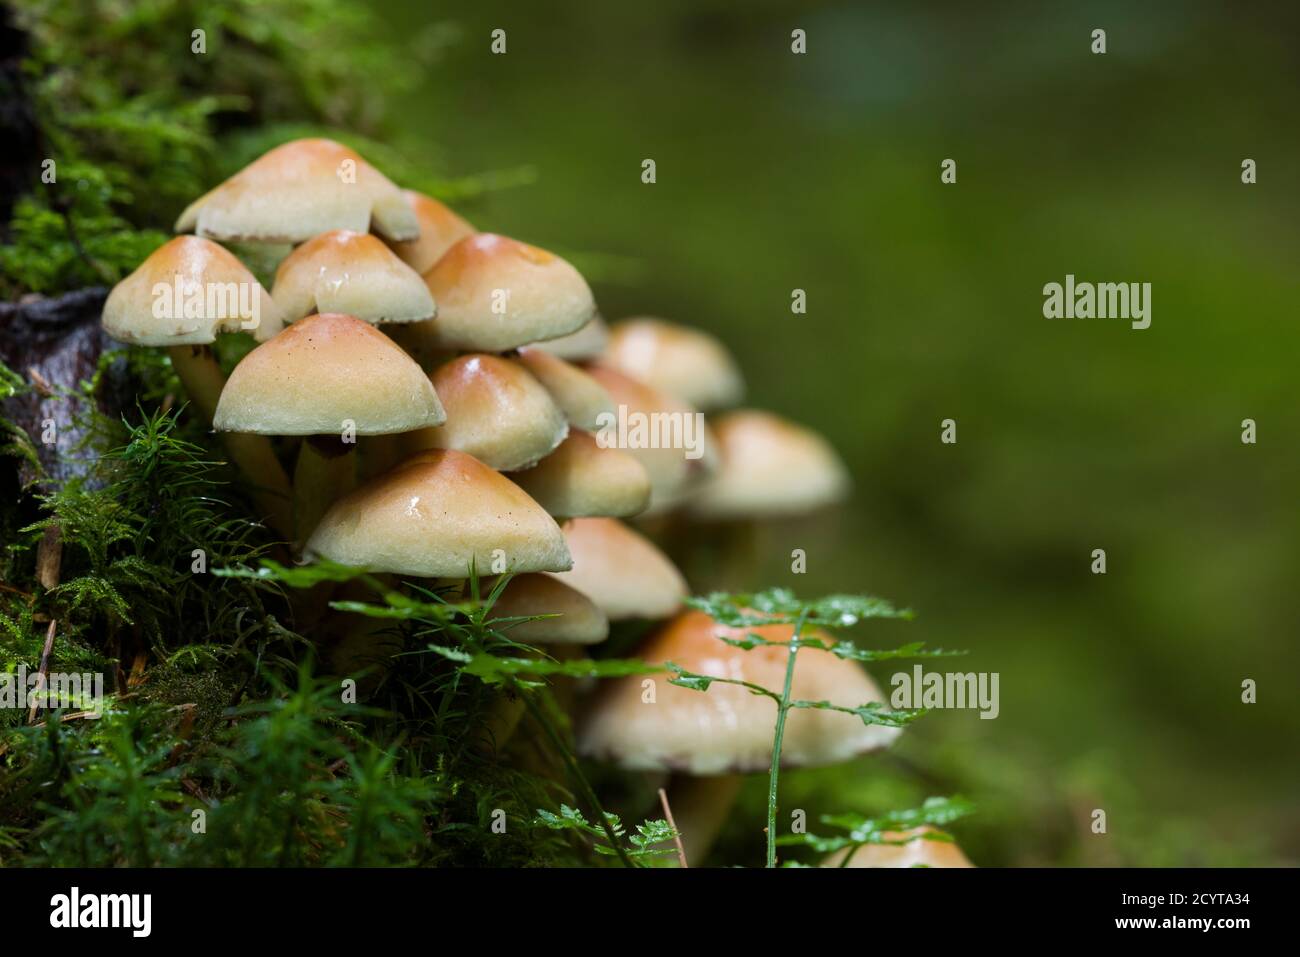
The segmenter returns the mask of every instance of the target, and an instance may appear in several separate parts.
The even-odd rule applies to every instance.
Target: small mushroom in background
[[[549,575],[531,573],[514,576],[491,607],[491,619],[530,618],[535,620],[500,623],[494,626],[509,638],[526,644],[549,645],[591,645],[604,641],[609,635],[609,621],[606,615],[586,596]],[[490,591],[494,583],[488,581],[482,584],[482,592]]]
[[[605,387],[583,369],[534,346],[520,348],[514,360],[523,365],[547,390],[573,427],[591,432],[600,427],[604,416],[616,415],[615,402]]]
[[[419,227],[419,235],[417,239],[403,241],[390,241],[389,245],[399,258],[417,273],[422,275],[430,270],[452,245],[476,232],[473,226],[438,200],[411,190],[404,190],[403,195],[415,216]]]
[[[720,466],[685,507],[695,516],[717,520],[776,517],[802,514],[844,500],[849,490],[848,471],[834,449],[822,436],[773,414],[755,410],[740,410],[717,416],[711,423]]]
[[[743,774],[769,771],[772,756],[775,703],[738,685],[715,683],[704,692],[675,686],[662,677],[656,681],[654,700],[647,703],[642,676],[605,682],[577,726],[578,751],[584,756],[613,763],[626,770],[674,773],[671,804],[688,860],[701,862],[730,811]],[[793,637],[793,625],[730,628],[717,623],[704,612],[684,611],[640,647],[638,656],[653,664],[672,662],[693,673],[750,682],[770,689],[783,687],[789,649],[783,646],[762,645],[746,650],[723,642],[720,636],[735,640],[754,634],[773,642],[787,642]],[[788,716],[782,752],[782,767],[804,767],[839,763],[889,746],[901,732],[895,728],[865,724],[853,714],[817,709],[793,709]],[[792,697],[853,707],[885,699],[871,678],[855,663],[830,654],[806,652],[794,674]],[[833,641],[817,630],[808,630],[804,637]]]
[[[493,469],[511,471],[528,468],[550,454],[569,435],[568,421],[547,390],[520,364],[489,354],[467,354],[438,367],[429,378],[446,407],[446,423],[410,434],[404,441],[408,449],[445,448],[466,452]]]
[[[642,463],[650,478],[652,493],[645,515],[658,515],[675,508],[694,494],[715,465],[716,457],[712,436],[702,414],[687,403],[610,368],[593,366],[587,371],[610,395],[617,409],[615,420],[602,422],[601,434],[608,436],[600,443],[607,447],[619,447]],[[624,421],[628,425],[626,437],[621,434]]]
[[[373,228],[388,240],[403,241],[416,240],[421,232],[416,214],[400,189],[351,149],[329,139],[298,139],[274,148],[192,203],[179,217],[174,227],[178,233],[195,232],[200,236],[221,240],[266,243],[301,243],[330,230],[343,229],[364,233]]]
[[[439,579],[466,579],[471,566],[484,571],[504,565],[508,572],[567,571],[573,564],[564,536],[553,518],[507,478],[467,454],[452,450],[431,450],[416,454],[386,473],[368,481],[338,501],[327,511],[306,545],[305,554],[375,571]]]
[[[643,317],[619,321],[610,328],[609,340],[596,362],[681,400],[702,411],[709,412],[734,405],[744,396],[744,383],[736,362],[717,338],[705,332],[657,318]]]
[[[557,357],[573,363],[595,360],[603,352],[609,337],[609,328],[599,314],[594,314],[590,321],[575,332],[559,337],[536,343],[534,347]]]
[[[346,313],[372,324],[417,322],[431,320],[436,312],[435,303],[420,275],[397,256],[374,235],[346,230],[333,230],[316,236],[299,246],[279,264],[271,295],[289,323],[313,313]]]
[[[631,619],[659,620],[675,614],[688,592],[686,581],[670,560],[652,542],[614,518],[572,518],[563,525],[563,533],[572,557],[572,568],[553,576],[590,598],[612,621]]]
[[[214,242],[196,237],[177,237],[164,244],[111,290],[103,309],[102,324],[108,336],[131,345],[164,347],[197,413],[211,424],[226,380],[210,347],[218,335],[247,328],[259,342],[271,339],[284,325],[281,310],[254,277],[235,256]],[[290,483],[268,440],[257,436],[227,436],[224,443],[233,462],[253,485],[255,501],[271,527],[282,534],[291,534]]]
[[[222,392],[213,421],[217,431],[308,437],[300,446],[294,484],[296,542],[304,542],[327,507],[355,481],[354,437],[405,432],[445,421],[445,414],[434,388],[418,365],[375,327],[352,316],[330,313],[313,315],[285,328],[279,335],[255,348],[236,366]]]
[[[871,844],[844,848],[829,855],[819,866],[830,868],[908,868],[913,867],[968,868],[975,867],[952,839],[934,839],[926,835],[943,834],[929,825],[900,832],[887,832],[882,835],[888,842],[906,842]]]
[[[590,433],[573,430],[561,445],[531,468],[513,474],[512,479],[557,519],[585,517],[629,517],[644,511],[650,500],[650,480],[645,468],[635,458],[617,449],[602,449]]]

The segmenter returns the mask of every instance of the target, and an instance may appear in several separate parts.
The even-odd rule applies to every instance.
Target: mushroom
[[[451,246],[460,240],[475,233],[474,227],[439,201],[423,194],[410,190],[403,190],[403,196],[415,215],[419,228],[419,237],[413,240],[389,242],[392,250],[417,273],[423,274],[429,271]]]
[[[670,616],[678,609],[687,593],[687,585],[681,574],[668,558],[648,540],[614,518],[572,518],[563,525],[563,534],[572,558],[572,569],[553,576],[587,596],[613,621],[633,618],[660,619]]]
[[[595,312],[594,298],[586,282],[573,266],[553,253],[506,237],[492,234],[477,234],[457,241],[424,277],[440,309],[438,321],[420,328],[439,347],[499,352],[572,333],[588,323]]]
[[[974,866],[954,841],[927,837],[927,835],[944,833],[930,826],[924,826],[900,832],[886,832],[882,835],[886,841],[903,843],[876,843],[844,848],[831,854],[821,863],[821,867],[877,868],[908,868],[912,867],[969,868]]]
[[[614,402],[608,391],[595,379],[579,367],[534,346],[520,348],[517,359],[548,391],[573,427],[589,431],[599,428],[602,422],[602,416],[614,415],[616,411]]]
[[[405,432],[445,421],[445,414],[432,385],[418,365],[372,325],[349,315],[326,313],[304,318],[253,350],[234,369],[220,397],[213,424],[218,431],[308,437],[301,445],[295,477],[295,515],[298,542],[304,541],[329,503],[350,484],[355,465],[351,453],[356,436]]]
[[[371,323],[402,323],[430,320],[436,313],[435,303],[420,275],[373,235],[346,230],[334,230],[316,236],[297,248],[282,261],[277,271],[271,296],[284,312],[286,321],[293,322],[313,313],[344,313]]]
[[[495,619],[545,617],[500,625],[504,633],[513,640],[533,644],[591,645],[604,641],[609,634],[609,621],[605,614],[586,596],[549,575],[531,573],[514,576],[506,586],[492,607],[490,616]],[[490,590],[490,582],[483,587]]]
[[[589,370],[591,375],[611,396],[617,409],[616,419],[604,422],[596,435],[602,447],[619,447],[642,463],[650,478],[652,493],[646,515],[658,514],[677,506],[695,491],[711,469],[714,459],[711,436],[701,413],[688,404],[652,387],[609,368],[594,365]],[[618,431],[624,421],[644,425],[645,445],[633,436],[633,429],[629,428],[626,444]],[[688,437],[699,443],[698,458],[685,446]],[[677,444],[661,441],[665,431]],[[667,429],[660,429],[657,423],[671,423]]]
[[[705,411],[734,405],[743,397],[744,385],[737,365],[720,341],[708,333],[656,318],[643,317],[620,321],[611,327],[609,341],[596,361]]]
[[[284,327],[281,311],[255,278],[234,255],[212,241],[195,237],[177,237],[164,244],[110,291],[102,313],[102,326],[108,335],[127,344],[165,347],[175,370],[196,410],[207,424],[211,424],[225,380],[210,346],[218,334],[247,329],[258,340],[268,340]],[[254,436],[228,436],[224,442],[233,462],[254,485],[256,503],[274,529],[286,535],[291,531],[290,483],[268,440]]]
[[[501,568],[512,572],[565,571],[573,565],[563,533],[552,517],[507,478],[465,453],[453,450],[430,450],[416,454],[388,472],[365,483],[335,503],[322,518],[308,542],[305,554],[380,572],[435,578],[467,578],[471,566],[481,570]]]
[[[618,449],[601,449],[590,433],[573,430],[559,447],[531,468],[514,474],[513,479],[551,514],[563,518],[600,516],[611,517],[628,517],[644,511],[650,499],[650,481],[645,469],[636,459]]]
[[[580,362],[596,359],[604,349],[609,335],[608,325],[597,313],[591,320],[575,332],[556,338],[536,343],[535,348],[571,362]]]
[[[606,682],[578,725],[577,742],[581,755],[614,763],[627,770],[675,772],[679,777],[672,788],[674,813],[689,859],[701,858],[725,819],[743,774],[770,769],[776,713],[775,702],[735,684],[715,683],[702,692],[659,681],[649,702],[640,676]],[[790,642],[794,631],[792,624],[734,628],[719,624],[703,612],[691,610],[678,615],[639,649],[638,656],[651,663],[672,662],[693,673],[750,682],[773,690],[783,687],[789,652],[785,646],[761,645],[747,650],[725,643],[722,638],[737,640],[753,634],[772,642]],[[781,758],[783,768],[833,764],[887,747],[900,733],[899,729],[865,724],[854,715],[829,710],[793,709],[787,720]],[[879,688],[857,664],[830,654],[807,654],[793,676],[792,698],[854,707],[883,699]],[[806,630],[804,637],[834,641],[818,630]]]
[[[410,449],[451,448],[471,454],[488,466],[505,472],[528,468],[553,451],[568,435],[568,424],[546,389],[520,364],[496,356],[469,353],[439,367],[429,378],[448,410],[445,424],[413,433],[406,439]]]
[[[179,216],[174,229],[224,241],[246,241],[264,243],[301,243],[329,230],[342,229],[365,232],[372,227],[389,240],[404,241],[419,238],[419,223],[415,212],[397,187],[350,148],[328,139],[299,139],[274,148],[194,202]]]
[[[770,413],[753,410],[739,410],[722,415],[710,422],[720,465],[686,507],[696,516],[714,519],[757,518],[801,514],[844,499],[849,487],[848,472],[832,447],[819,435]]]

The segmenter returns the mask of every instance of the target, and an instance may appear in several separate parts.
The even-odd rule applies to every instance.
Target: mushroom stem
[[[742,775],[729,774],[704,777],[674,775],[668,787],[676,826],[681,838],[682,851],[687,860],[699,866],[705,862],[705,858],[729,816],[743,782]]]
[[[301,443],[294,473],[293,508],[295,539],[300,544],[305,543],[331,505],[354,486],[356,478],[356,465],[355,446],[327,436],[309,436]]]
[[[290,483],[272,448],[270,441],[264,436],[241,433],[223,433],[222,441],[232,462],[251,484],[254,503],[270,528],[287,538],[292,533],[293,525]],[[218,399],[226,380],[209,346],[178,345],[166,347],[172,364],[194,407],[207,425],[211,426]]]

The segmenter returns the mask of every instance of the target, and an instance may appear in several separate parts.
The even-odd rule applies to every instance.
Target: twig
[[[807,611],[803,611],[800,616],[790,641],[782,695],[777,704],[778,710],[769,780],[767,828],[767,854],[766,867],[776,868],[776,812],[780,758],[787,716],[791,706],[791,696],[796,657],[807,617]]]
[[[53,647],[56,630],[57,620],[51,620],[48,627],[40,661],[34,695],[28,718],[28,724],[35,724],[39,707],[39,696],[45,685],[49,662]]]
[[[687,869],[688,865],[684,847],[673,817],[665,788],[658,788],[658,794],[668,823],[674,833],[674,841],[676,846],[681,869]]]

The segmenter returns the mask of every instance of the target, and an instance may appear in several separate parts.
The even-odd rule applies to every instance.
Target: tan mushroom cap
[[[636,459],[617,449],[601,449],[590,432],[571,431],[567,439],[554,451],[531,468],[514,474],[513,479],[551,514],[560,517],[628,517],[642,512],[650,501],[650,481],[645,469]]]
[[[145,261],[111,290],[102,312],[103,329],[117,341],[147,346],[198,345],[211,344],[218,334],[238,331],[245,326],[259,340],[269,339],[284,327],[282,312],[248,269],[233,254],[211,241],[195,237],[176,237],[155,250]]]
[[[429,378],[447,410],[446,422],[439,427],[423,430],[407,438],[409,448],[450,448],[471,454],[488,466],[503,471],[527,468],[552,452],[568,435],[568,424],[548,392],[519,363],[487,354],[467,354],[437,368]]]
[[[775,702],[737,685],[716,683],[703,692],[671,685],[665,676],[656,681],[656,701],[644,704],[642,679],[610,681],[579,725],[577,741],[580,753],[635,770],[671,770],[703,775],[765,771],[771,763]],[[747,650],[726,644],[717,635],[739,640],[752,632],[770,641],[789,641],[794,626],[780,625],[734,629],[717,624],[705,612],[683,611],[639,649],[638,656],[652,663],[672,662],[694,673],[741,680],[779,691],[783,684],[788,652],[784,646],[760,646]],[[899,735],[899,729],[864,724],[856,715],[819,709],[793,709],[787,718],[781,765],[793,767],[831,764],[886,747]],[[814,649],[799,655],[792,691],[793,698],[853,707],[885,700],[876,685],[857,664]],[[808,636],[826,637],[814,630]]]
[[[430,320],[436,312],[434,301],[420,275],[402,261],[376,236],[347,230],[334,230],[315,237],[300,246],[280,263],[271,295],[291,322],[313,313],[345,313],[371,323],[402,323]]]
[[[274,148],[191,204],[181,215],[175,226],[177,232],[197,231],[198,235],[221,240],[299,243],[328,230],[341,229],[366,232],[373,228],[391,240],[410,240],[419,237],[418,219],[398,188],[351,149],[329,139],[299,139]]]
[[[416,455],[350,493],[330,507],[306,545],[305,554],[375,571],[429,577],[468,578],[471,563],[478,571],[500,567],[503,558],[506,570],[517,572],[563,571],[573,564],[559,525],[538,505],[511,481],[467,454],[451,450],[430,450]]]
[[[549,392],[572,426],[589,431],[599,428],[602,416],[615,414],[614,402],[608,391],[595,379],[579,367],[534,346],[528,346],[519,351],[518,359]]]
[[[490,617],[494,619],[514,617],[553,616],[534,620],[496,626],[512,640],[533,644],[567,644],[588,645],[602,642],[608,637],[609,625],[607,617],[585,596],[549,575],[541,574],[521,574],[510,581],[491,609]],[[485,591],[491,584],[482,585]]]
[[[845,498],[850,485],[847,469],[829,443],[822,436],[770,413],[753,410],[739,410],[716,417],[711,424],[721,466],[687,506],[697,516],[723,519],[801,514]]]
[[[595,314],[590,321],[574,332],[567,335],[534,344],[536,348],[571,362],[578,362],[596,359],[605,348],[609,335],[608,326],[599,314]]]
[[[214,428],[220,431],[247,432],[274,435],[342,434],[350,424],[356,435],[372,435],[403,432],[442,422],[446,418],[434,388],[419,366],[376,328],[352,316],[320,313],[290,325],[274,338],[255,348],[235,367],[220,396],[214,418]]]
[[[555,577],[586,595],[613,621],[633,618],[660,619],[674,614],[687,594],[687,584],[669,558],[647,539],[612,517],[572,518],[563,525],[563,533],[573,559],[573,569]]]
[[[611,327],[609,340],[598,362],[674,396],[704,411],[710,411],[736,404],[743,397],[744,384],[737,364],[719,340],[708,333],[657,318],[641,317],[620,321]]]
[[[928,833],[942,833],[928,825],[900,832],[887,832],[882,836],[891,841],[913,839],[904,844],[866,844],[857,849],[845,848],[831,854],[821,863],[821,867],[875,868],[907,868],[921,866],[941,868],[970,868],[974,866],[954,841],[929,839],[922,836]],[[852,856],[847,864],[841,863],[850,852]]]
[[[645,513],[656,514],[676,506],[696,491],[712,469],[716,455],[710,431],[701,414],[688,404],[612,369],[595,365],[587,371],[606,389],[615,403],[618,421],[625,419],[629,424],[626,444],[615,444],[618,437],[617,422],[602,423],[602,428],[596,430],[597,439],[606,447],[619,447],[638,460],[646,469],[652,488],[651,502]],[[644,439],[661,447],[638,447]],[[638,423],[645,425],[640,438],[634,427]],[[697,445],[694,453],[688,445]]]
[[[548,251],[495,234],[479,234],[462,239],[453,246],[424,277],[441,311],[431,333],[442,346],[496,352],[506,351],[533,342],[555,338],[576,331],[590,320],[596,307],[588,284],[571,264]]]
[[[403,190],[403,196],[414,213],[419,225],[419,238],[412,240],[390,243],[392,249],[403,261],[418,273],[423,274],[430,270],[449,248],[461,239],[474,234],[474,227],[442,203],[426,195],[410,190]]]

